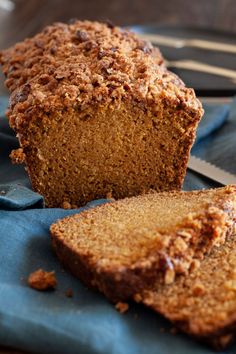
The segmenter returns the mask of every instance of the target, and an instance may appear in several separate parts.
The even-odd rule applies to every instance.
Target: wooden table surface
[[[32,36],[46,25],[56,21],[67,21],[71,18],[98,20],[104,20],[109,19],[116,24],[120,25],[143,24],[168,24],[173,25],[178,24],[228,30],[236,32],[236,0],[170,0],[166,1],[160,0],[92,0],[85,1],[81,0],[17,0],[13,1],[9,0],[0,0],[0,49],[3,49],[28,36]],[[13,349],[0,347],[0,354],[22,354],[22,352]],[[3,84],[3,77],[0,73],[0,94],[6,94],[7,92]]]

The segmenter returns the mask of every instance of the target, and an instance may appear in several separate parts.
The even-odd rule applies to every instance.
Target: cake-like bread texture
[[[12,158],[17,163],[25,163],[34,189],[45,197],[46,205],[51,208],[61,206],[64,202],[80,206],[91,200],[111,194],[117,199],[139,194],[150,189],[160,191],[180,189],[186,172],[190,149],[194,140],[196,128],[203,112],[200,102],[196,99],[193,89],[186,88],[182,81],[165,67],[159,50],[150,44],[139,39],[133,34],[110,24],[85,21],[76,21],[70,24],[57,23],[44,29],[41,33],[1,52],[0,59],[6,79],[6,85],[11,92],[10,105],[7,113],[11,127],[15,129],[20,145],[20,150],[12,152]]]
[[[220,189],[188,192],[171,192],[151,193],[105,204],[82,212],[58,221],[50,227],[51,233],[52,245],[61,262],[88,286],[100,290],[113,302],[127,300],[140,291],[151,288],[154,284],[166,285],[172,284],[179,274],[188,274],[194,267],[198,267],[201,261],[213,248],[222,245],[232,234],[235,227],[236,217],[236,186],[229,186]]]
[[[234,235],[227,240],[225,244],[212,250],[211,254],[202,261],[199,268],[192,272],[188,277],[180,276],[173,284],[166,286],[160,286],[159,282],[153,286],[153,290],[146,290],[134,296],[137,302],[141,302],[163,315],[184,332],[201,340],[207,342],[217,349],[223,349],[233,341],[235,340],[236,326],[236,229]]]

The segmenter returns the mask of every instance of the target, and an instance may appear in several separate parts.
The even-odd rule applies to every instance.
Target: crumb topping
[[[3,71],[7,78],[6,85],[12,93],[10,103],[9,117],[12,126],[16,127],[39,112],[48,113],[73,107],[78,110],[82,110],[92,103],[97,104],[118,102],[122,99],[133,100],[138,104],[145,101],[155,110],[158,102],[164,99],[167,105],[171,100],[172,106],[183,107],[195,113],[201,109],[200,103],[195,97],[194,91],[185,87],[182,81],[175,75],[167,70],[163,64],[163,59],[158,49],[153,47],[150,43],[140,40],[132,33],[106,23],[83,21],[76,21],[69,24],[57,23],[47,27],[40,33],[34,37],[17,44],[9,49],[3,51],[0,55],[0,62],[3,66]]]

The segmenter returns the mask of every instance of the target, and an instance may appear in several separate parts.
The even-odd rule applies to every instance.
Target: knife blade
[[[236,184],[236,176],[210,163],[195,156],[191,155],[189,160],[188,167],[189,169],[213,180],[223,185],[234,184]]]

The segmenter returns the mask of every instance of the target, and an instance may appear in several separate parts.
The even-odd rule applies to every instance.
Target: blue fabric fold
[[[73,354],[134,354],[170,354],[210,354],[214,351],[182,334],[174,335],[170,334],[171,325],[164,319],[153,312],[136,304],[130,304],[130,310],[124,315],[119,314],[111,304],[100,294],[87,289],[61,266],[51,249],[49,231],[50,225],[58,219],[81,211],[85,208],[76,210],[48,209],[43,208],[43,198],[31,190],[29,181],[23,167],[12,165],[8,157],[10,150],[17,147],[17,142],[3,115],[7,101],[4,97],[0,102],[0,181],[0,258],[1,262],[0,273],[0,345],[11,346],[38,353]],[[231,105],[205,105],[205,115],[199,127],[196,142],[193,148],[192,153],[215,163],[236,174],[235,152],[236,148],[236,101]],[[30,273],[39,268],[47,270],[55,270],[58,281],[58,286],[56,290],[42,293],[29,288],[27,284],[27,278]],[[217,185],[211,181],[196,174],[188,171],[184,185],[185,190],[213,187]],[[94,207],[109,200],[99,200],[88,203],[87,208]],[[65,293],[68,288],[72,288],[74,296],[70,298],[65,297]],[[236,345],[223,353],[231,354],[236,352]]]
[[[204,117],[201,121],[198,128],[197,133],[195,144],[199,142],[202,139],[208,136],[212,133],[220,128],[224,123],[229,115],[230,107],[228,104],[221,105],[209,104],[205,104],[204,106],[205,112]]]
[[[28,188],[24,187],[23,185],[17,184],[13,183],[15,184],[7,184],[9,185],[4,184],[0,184],[0,204],[1,210],[21,210],[29,208],[40,208],[44,207],[44,202],[43,197],[39,194],[34,192]]]

